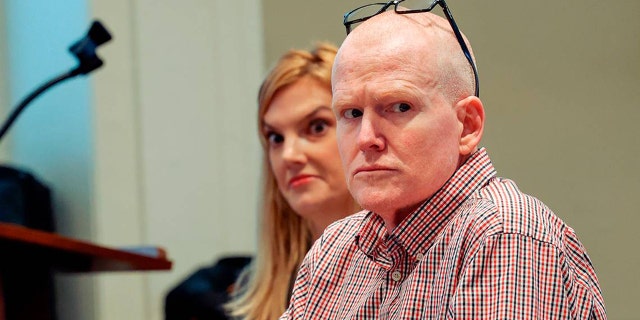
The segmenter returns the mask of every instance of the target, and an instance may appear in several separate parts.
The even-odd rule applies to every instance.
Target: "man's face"
[[[343,49],[336,63],[333,76],[333,108],[337,118],[337,134],[338,146],[350,192],[362,207],[380,214],[386,220],[402,219],[433,194],[444,184],[457,168],[460,157],[459,145],[463,127],[451,102],[445,99],[433,78],[434,71],[427,55],[423,58],[415,54],[404,59],[398,57],[408,56],[395,46],[375,51],[376,55],[369,55],[358,50],[358,46]]]

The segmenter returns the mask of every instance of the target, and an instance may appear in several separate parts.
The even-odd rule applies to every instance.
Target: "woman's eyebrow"
[[[306,121],[314,117],[319,113],[325,110],[326,110],[332,114],[333,114],[333,112],[331,108],[327,106],[322,105],[317,107],[301,118],[298,122],[301,122]],[[263,119],[262,122],[262,130],[274,130],[275,128]]]
[[[302,120],[307,120],[311,118],[312,118],[319,113],[324,110],[326,110],[332,113],[333,115],[333,112],[331,107],[326,106],[322,105],[324,106],[320,106],[313,110],[305,116],[304,116]]]

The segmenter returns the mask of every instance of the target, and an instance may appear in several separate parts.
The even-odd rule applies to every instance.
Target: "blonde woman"
[[[258,251],[238,281],[229,288],[236,278],[239,270],[249,261],[249,257],[226,257],[217,261],[213,266],[201,269],[191,275],[168,294],[165,303],[165,319],[224,319],[228,317],[247,319],[277,319],[285,310],[298,267],[312,243],[330,223],[359,210],[347,188],[338,152],[336,138],[336,120],[331,107],[331,68],[338,48],[328,43],[320,43],[312,51],[292,50],[283,55],[265,78],[258,95],[258,127],[264,152],[263,161],[263,192]],[[235,291],[233,300],[222,308],[222,304],[228,300],[228,292]]]
[[[320,43],[312,51],[292,50],[282,56],[263,82],[258,97],[259,108],[258,125],[261,131],[261,141],[265,152],[263,205],[259,249],[256,257],[239,282],[238,293],[228,307],[230,316],[248,319],[276,319],[285,311],[297,269],[313,241],[319,237],[326,226],[336,220],[355,212],[359,209],[348,191],[338,152],[335,133],[336,120],[331,107],[331,70],[337,47],[326,43]]]

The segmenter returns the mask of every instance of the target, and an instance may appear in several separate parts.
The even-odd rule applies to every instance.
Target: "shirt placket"
[[[405,249],[392,237],[386,237],[385,242],[390,263],[388,270],[387,268],[385,295],[383,298],[380,308],[380,319],[394,319],[399,305],[397,302],[400,293],[400,289],[403,282],[408,276],[410,271],[407,267],[407,258],[408,256]]]

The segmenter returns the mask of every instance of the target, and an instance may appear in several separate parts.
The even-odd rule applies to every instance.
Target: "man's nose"
[[[373,150],[378,151],[385,149],[385,141],[382,135],[379,127],[380,123],[376,116],[371,113],[365,112],[361,119],[360,126],[357,139],[357,144],[360,150],[365,151],[369,151]]]

